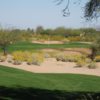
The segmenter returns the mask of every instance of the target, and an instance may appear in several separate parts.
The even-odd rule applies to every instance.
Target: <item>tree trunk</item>
[[[91,52],[90,59],[93,61],[95,58],[97,51],[95,48],[91,48]]]
[[[3,54],[6,55],[7,55],[7,52],[6,47],[3,47],[2,50],[3,50]]]

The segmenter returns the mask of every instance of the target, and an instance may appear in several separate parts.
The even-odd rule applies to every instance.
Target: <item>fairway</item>
[[[92,76],[83,75],[67,74],[37,74],[24,71],[16,69],[4,67],[5,66],[0,66],[0,80],[3,80],[1,81],[0,82],[0,100],[27,100],[26,98],[26,97],[30,98],[28,100],[33,100],[33,97],[37,99],[34,100],[41,100],[40,98],[47,100],[50,100],[50,97],[53,100],[63,100],[59,98],[65,98],[64,100],[68,97],[73,99],[68,99],[69,100],[73,100],[74,97],[76,96],[80,97],[81,96],[84,94],[85,95],[88,93],[92,94],[95,93],[99,93],[100,91],[100,86],[99,88],[100,82],[100,77]],[[59,97],[58,99],[56,98]],[[73,98],[72,97],[73,94]],[[15,95],[12,95],[13,94]]]
[[[8,47],[8,51],[10,52],[18,50],[23,50],[21,51],[26,50],[30,51],[29,50],[43,49],[49,48],[56,49],[69,48],[89,48],[90,46],[90,44],[76,42],[72,42],[63,44],[39,44],[28,42],[20,42],[13,44]]]

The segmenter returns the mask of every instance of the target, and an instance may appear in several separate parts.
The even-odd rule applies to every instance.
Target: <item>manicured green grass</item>
[[[5,67],[4,66],[0,66],[0,100],[100,100],[100,77],[92,76],[83,75],[67,74],[40,74],[32,73],[16,69]]]
[[[99,91],[100,93],[100,77],[92,76],[83,75],[67,74],[37,74],[24,71],[11,68],[3,67],[5,66],[0,66],[0,86],[13,87],[18,87],[16,86],[25,87],[29,87],[41,89],[55,90],[68,91],[72,92],[73,91],[77,91],[81,92],[85,91],[86,93],[86,91],[95,92]]]
[[[84,43],[80,43],[76,42],[72,43],[58,44],[39,44],[27,42],[18,42],[18,43],[10,45],[8,48],[8,51],[23,50],[31,50],[38,49],[51,48],[57,49],[66,48],[88,48],[91,46],[88,44]]]

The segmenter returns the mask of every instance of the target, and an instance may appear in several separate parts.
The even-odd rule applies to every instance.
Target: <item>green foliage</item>
[[[99,16],[100,12],[100,0],[90,0],[86,3],[85,8],[85,18],[88,20],[94,19],[99,17],[100,15]]]
[[[19,35],[12,32],[13,31],[7,30],[0,30],[0,46],[4,53],[5,56],[7,53],[7,47],[11,44],[12,44],[18,40],[19,40]]]
[[[44,32],[44,28],[42,26],[38,26],[36,29],[36,34],[42,34]]]
[[[90,50],[91,48],[91,53],[90,57],[93,61],[94,60],[96,55],[97,55],[100,50],[100,37],[96,38],[94,39],[96,39],[94,43],[91,45]]]

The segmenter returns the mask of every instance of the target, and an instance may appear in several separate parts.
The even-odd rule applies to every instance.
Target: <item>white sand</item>
[[[45,44],[63,44],[63,42],[61,41],[32,41],[32,43]]]
[[[29,71],[35,73],[67,73],[82,74],[93,75],[100,76],[100,63],[97,63],[98,67],[95,69],[89,69],[85,67],[79,68],[75,68],[75,63],[66,62],[68,63],[64,62],[58,62],[54,59],[53,58],[50,58],[46,59],[46,61],[42,64],[41,65],[41,66],[32,65],[28,65],[25,63],[24,63],[21,65],[14,65],[10,63],[6,62],[0,62],[0,65],[2,65],[10,67],[24,70]]]

